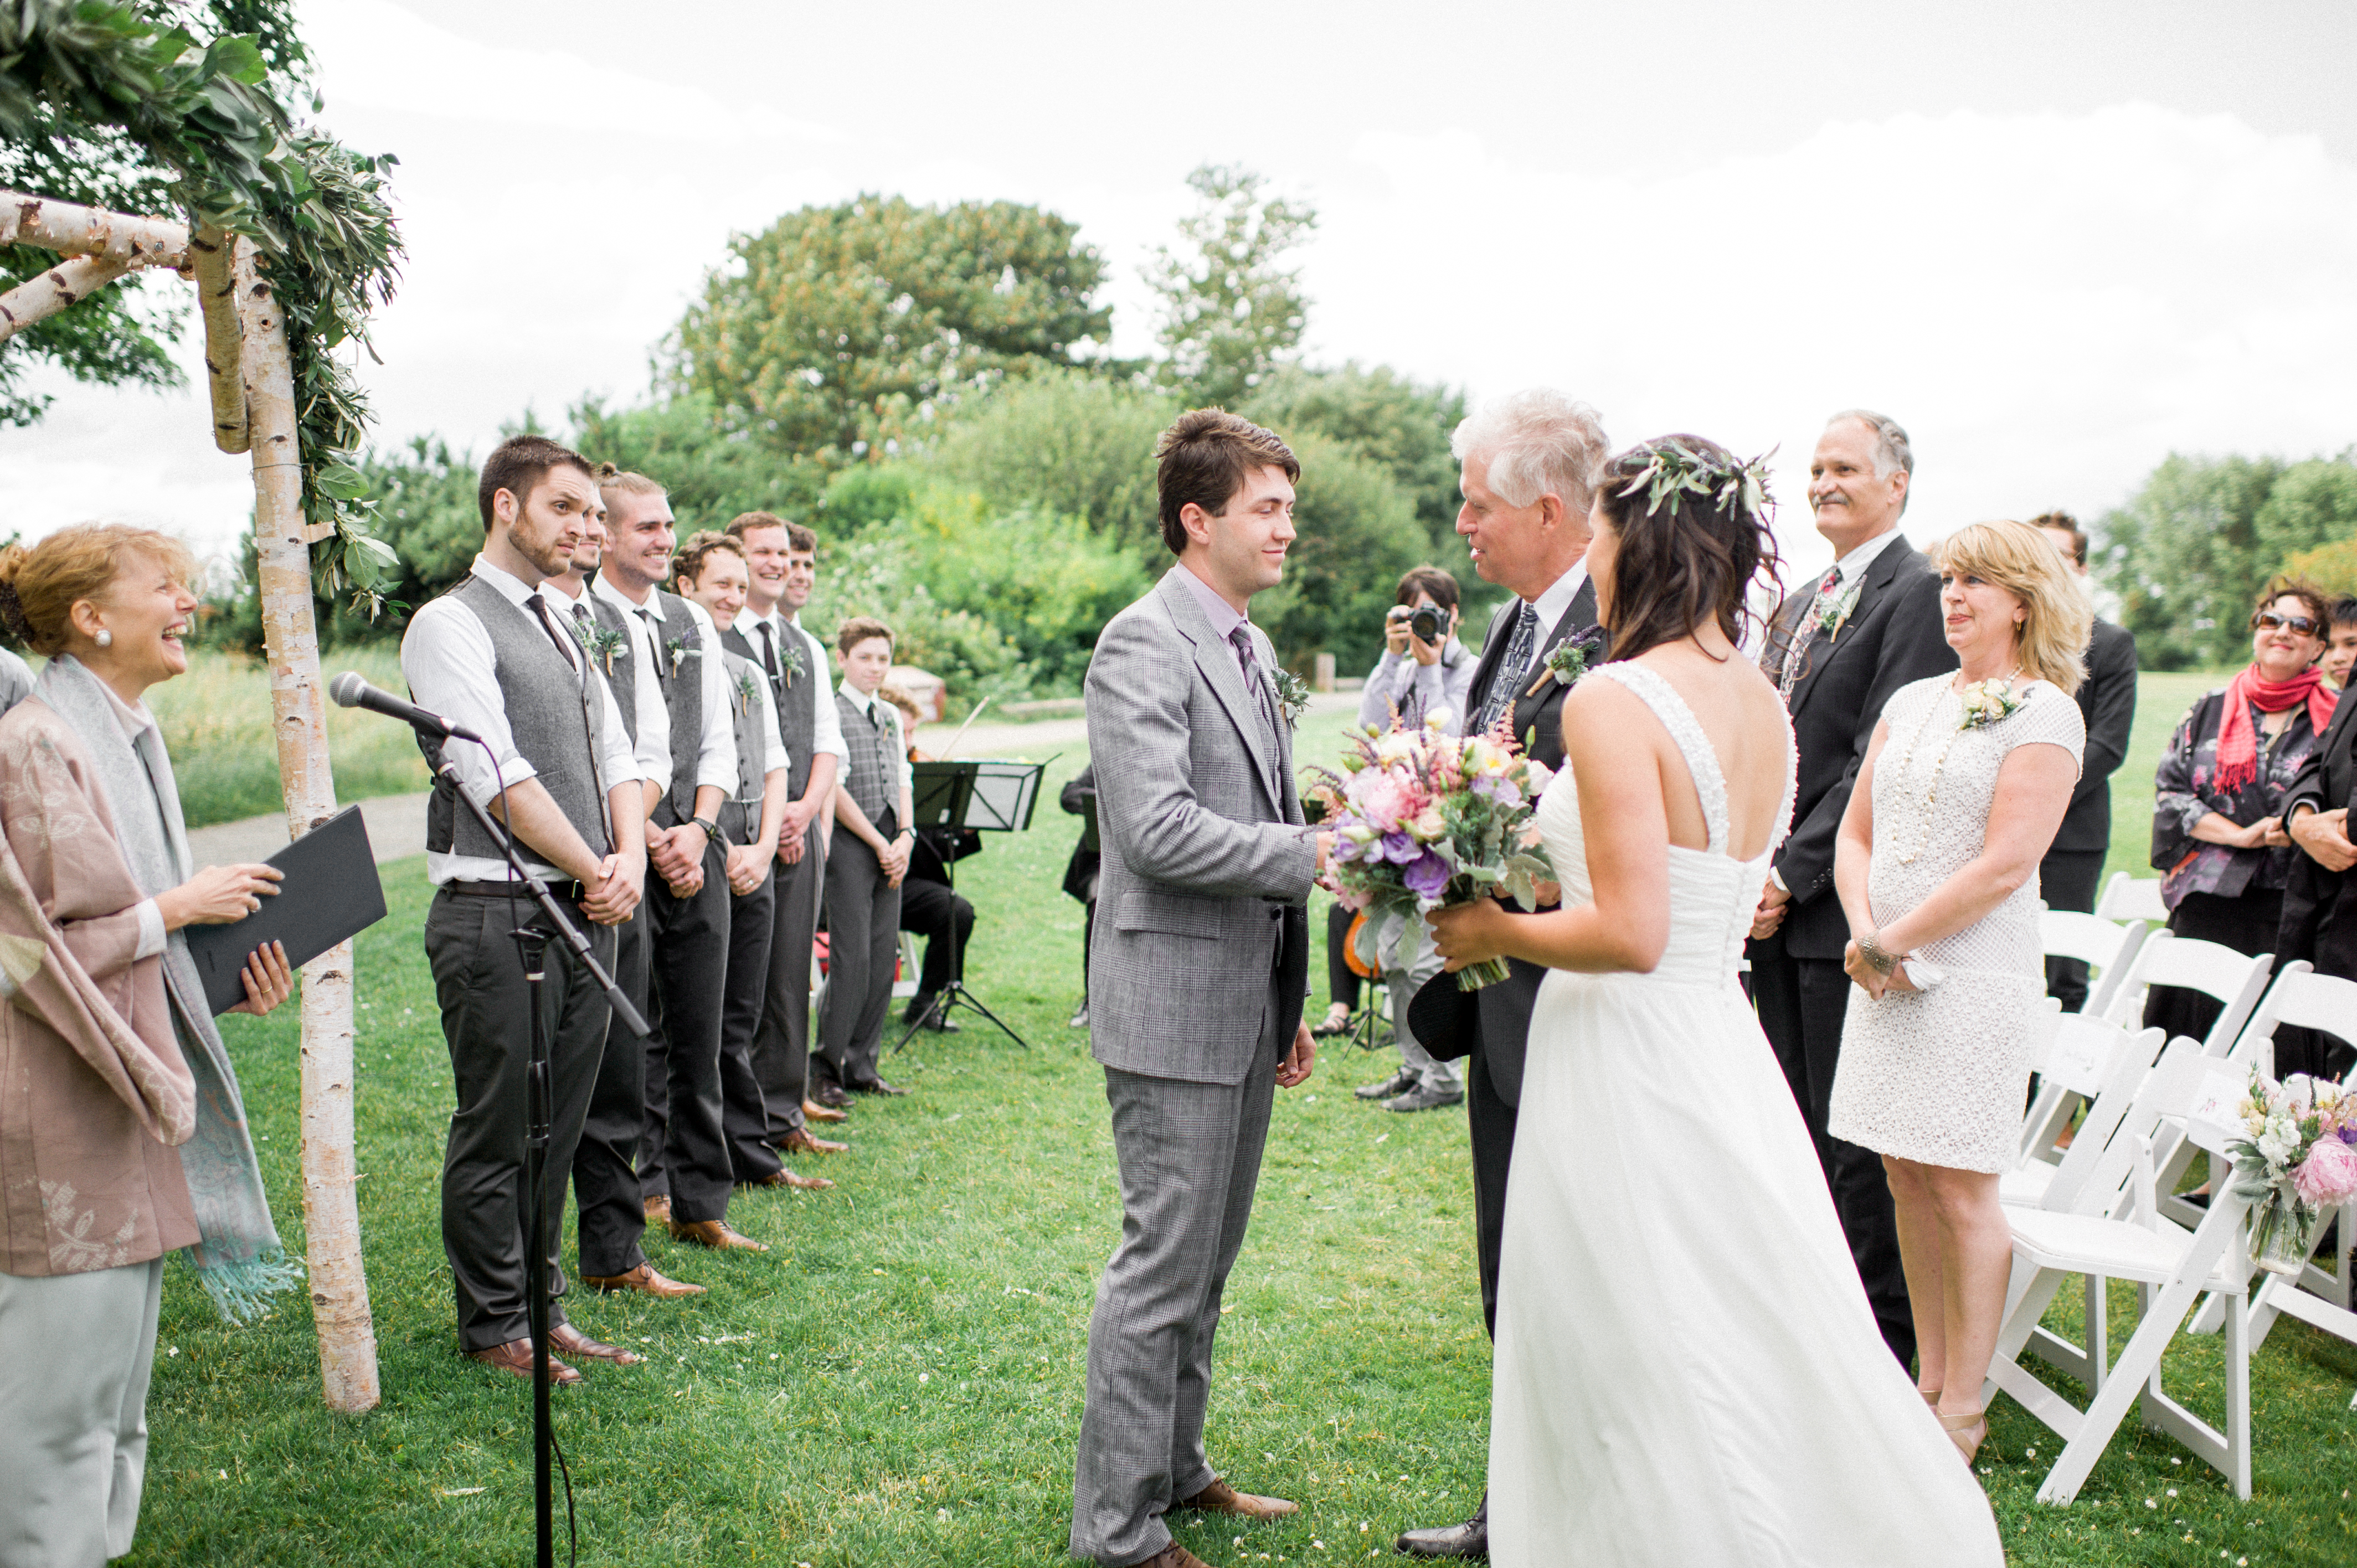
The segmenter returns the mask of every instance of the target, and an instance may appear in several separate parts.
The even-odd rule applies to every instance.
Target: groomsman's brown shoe
[[[592,1340],[569,1324],[557,1324],[550,1329],[550,1348],[576,1359],[597,1359],[623,1366],[639,1364],[646,1359],[642,1356],[621,1348]]]
[[[533,1378],[533,1345],[528,1336],[503,1344],[466,1353],[468,1359],[527,1381]],[[585,1380],[578,1370],[552,1354],[548,1359],[552,1385],[562,1386],[580,1383]],[[555,1336],[552,1334],[552,1348],[555,1342]]]
[[[813,1190],[833,1188],[835,1185],[830,1178],[805,1176],[781,1166],[780,1170],[765,1177],[740,1183],[741,1187],[761,1188],[781,1187]]]
[[[842,1086],[830,1082],[820,1082],[813,1086],[805,1099],[823,1107],[840,1111],[848,1110],[849,1097]]]
[[[845,1154],[849,1148],[846,1143],[822,1138],[811,1132],[807,1126],[793,1128],[777,1146],[783,1151],[816,1155]]]
[[[735,1231],[725,1220],[683,1222],[673,1219],[669,1224],[669,1231],[673,1240],[694,1243],[716,1250],[739,1250],[766,1252],[768,1246]]]
[[[705,1293],[705,1286],[673,1280],[661,1274],[648,1262],[617,1276],[582,1276],[583,1283],[601,1292],[634,1291],[662,1299],[678,1298]]]
[[[1210,1485],[1178,1505],[1180,1509],[1263,1520],[1290,1516],[1299,1511],[1297,1504],[1286,1499],[1240,1493],[1223,1479],[1215,1478]]]
[[[1210,1566],[1174,1540],[1159,1552],[1137,1564],[1134,1568],[1210,1568]]]
[[[671,1219],[671,1206],[669,1197],[663,1194],[645,1198],[643,1206],[644,1218],[649,1226],[667,1225]]]
[[[834,1123],[847,1120],[848,1112],[834,1106],[821,1104],[813,1100],[806,1098],[802,1104],[807,1121]]]

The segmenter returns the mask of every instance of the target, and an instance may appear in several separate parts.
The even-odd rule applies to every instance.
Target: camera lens
[[[1410,627],[1414,637],[1428,645],[1437,645],[1440,640],[1443,618],[1439,611],[1428,606],[1415,610],[1410,620]]]

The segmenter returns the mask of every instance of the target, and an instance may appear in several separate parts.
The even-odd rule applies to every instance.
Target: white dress
[[[1669,683],[1646,667],[1615,662],[1596,671],[1642,698],[1680,746],[1705,810],[1709,848],[1669,847],[1670,940],[1652,973],[1547,974],[1533,1015],[1504,1227],[1497,1319],[1490,1476],[1491,1558],[1505,1568],[1596,1563],[1625,1568],[2002,1568],[1994,1516],[1973,1476],[1886,1347],[1867,1301],[1801,1113],[1737,979],[1742,946],[1774,846],[1749,863],[1727,856],[1727,787],[1705,734]],[[1570,906],[1590,898],[1577,789],[1567,769],[1544,793],[1536,814]],[[1776,842],[1792,801],[1789,773]]]
[[[1878,1003],[1852,987],[1827,1121],[1832,1136],[1884,1154],[1949,1168],[1996,1174],[2011,1163],[2026,1100],[2033,1015],[2045,989],[2039,926],[2040,887],[2034,875],[1989,914],[1964,930],[1917,950],[1943,977],[1921,993],[1888,992]],[[2080,760],[2085,736],[2077,703],[2047,682],[2030,682],[2017,689],[2024,705],[2010,716],[1982,727],[1962,731],[1963,702],[1943,674],[1900,688],[1883,710],[1889,730],[1876,766],[1869,899],[1878,927],[1900,918],[1982,852],[1999,770],[2013,748],[2027,744],[2055,744]]]

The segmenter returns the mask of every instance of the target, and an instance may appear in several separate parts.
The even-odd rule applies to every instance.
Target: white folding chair
[[[2104,1015],[2128,1028],[2140,1026],[2147,989],[2153,984],[2184,987],[2219,1001],[2222,1011],[2202,1040],[2206,1054],[2222,1057],[2237,1038],[2266,987],[2272,964],[2272,954],[2246,955],[2214,942],[2178,937],[2165,929],[2152,931],[2128,964]]]
[[[896,1000],[902,1000],[915,996],[920,987],[920,958],[913,934],[904,930],[899,933],[898,963],[897,975],[889,994]]]
[[[2144,919],[2157,926],[2166,922],[2169,912],[2160,896],[2160,884],[2158,878],[2135,878],[2125,871],[2115,873],[2107,880],[2094,912],[2100,918],[2115,920]]]
[[[2140,1402],[2145,1425],[2169,1433],[2230,1479],[2239,1498],[2250,1497],[2249,1397],[2243,1245],[2246,1205],[2229,1189],[2215,1196],[2199,1228],[2189,1233],[2158,1215],[2157,1177],[2148,1135],[2123,1125],[2133,1158],[2131,1214],[2127,1219],[2015,1208],[2007,1211],[2014,1232],[2014,1265],[2003,1326],[1983,1393],[1984,1408],[2003,1391],[2065,1440],[2062,1451],[2036,1495],[2040,1502],[2064,1506],[2073,1500],[2134,1402]],[[2057,1290],[2074,1274],[2133,1280],[2145,1299],[2137,1327],[2083,1411],[2032,1375],[2019,1361]],[[2248,1086],[2230,1069],[2180,1038],[2165,1051],[2138,1107],[2182,1119],[2191,1143],[2214,1153],[2238,1133],[2233,1110]],[[2225,1430],[2212,1427],[2166,1392],[2162,1380],[2162,1354],[2205,1289],[2233,1297],[2223,1338]]]
[[[2099,1015],[2104,1014],[2134,956],[2146,940],[2152,925],[2141,919],[2121,922],[2078,911],[2042,909],[2040,919],[2042,955],[2075,959],[2088,964],[2093,972],[2083,1011]]]
[[[2000,1199],[2008,1205],[2072,1210],[2164,1045],[2164,1032],[2157,1027],[2132,1034],[2115,1023],[2084,1015],[2061,1014],[2040,1069],[2040,1103],[2049,1096],[2085,1102],[2090,1109],[2072,1133],[2072,1143],[2050,1162],[2051,1140],[2025,1148],[2022,1161],[2000,1178]],[[2025,1144],[2037,1137],[2038,1106],[2034,1105],[2026,1124]]]

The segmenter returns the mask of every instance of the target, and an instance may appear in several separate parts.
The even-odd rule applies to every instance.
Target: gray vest
[[[737,758],[737,783],[734,798],[723,805],[716,822],[731,844],[748,844],[759,829],[766,772],[766,736],[756,704],[770,701],[768,684],[759,666],[733,652],[719,650],[728,680],[731,720]]]
[[[799,800],[807,789],[814,754],[816,704],[826,697],[825,668],[811,669],[811,650],[798,630],[790,626],[784,628],[788,640],[779,643],[780,673],[770,684],[776,703],[780,739],[789,755],[789,798]],[[732,628],[723,634],[726,646],[764,670],[761,638],[758,632],[749,637]],[[802,674],[792,674],[783,662],[787,651],[799,647],[805,669]]]
[[[850,763],[842,784],[870,822],[888,838],[898,832],[899,770],[902,761],[897,711],[879,700],[871,703],[871,714],[863,713],[839,690],[834,695]]]
[[[484,580],[471,575],[448,593],[475,614],[492,641],[495,676],[514,744],[564,815],[593,852],[602,856],[612,850],[584,678],[561,653],[533,609],[518,607]],[[501,852],[457,800],[455,787],[438,775],[428,808],[427,849],[498,861]],[[430,767],[440,767],[440,744],[420,737]]]
[[[656,673],[670,717],[673,767],[669,792],[655,807],[653,817],[658,826],[669,828],[692,820],[704,725],[702,701],[705,650],[699,628],[685,599],[658,588],[662,621],[659,633],[658,666]]]
[[[608,640],[611,655],[600,657],[597,661],[613,693],[626,732],[635,746],[638,722],[636,686],[639,661],[634,656],[636,643],[622,611],[593,592],[583,596],[599,628],[621,639],[618,645]]]

